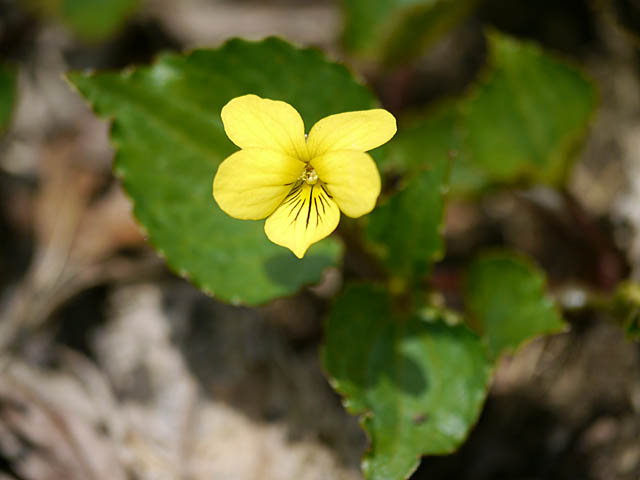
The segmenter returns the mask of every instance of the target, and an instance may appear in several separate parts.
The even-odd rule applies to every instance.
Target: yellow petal
[[[313,159],[311,163],[321,181],[325,183],[325,187],[339,207],[347,216],[358,217],[370,212],[374,208],[381,189],[381,180],[376,164],[369,154],[360,152],[344,150],[345,151],[333,151]]]
[[[265,233],[272,242],[290,249],[298,258],[302,258],[310,245],[328,236],[338,225],[340,214],[338,207],[326,191],[319,183],[312,185],[301,183],[292,190],[287,198],[265,222]]]
[[[317,122],[312,128],[308,136],[307,144],[311,158],[321,155],[329,151],[342,150],[353,150],[363,152],[373,149],[389,141],[396,133],[396,121],[393,115],[384,109],[374,109],[363,111],[347,112],[326,117]]]
[[[231,155],[220,164],[216,173],[213,184],[213,195],[220,208],[230,216],[241,219],[251,219],[255,220],[264,218],[271,214],[283,200],[303,171],[305,164],[280,152],[273,150],[251,148],[241,150]]]
[[[254,95],[244,95],[233,99],[224,106],[221,112],[221,116],[226,134],[232,142],[241,148],[254,148],[275,149],[294,157],[306,160],[308,156],[305,140],[305,130],[303,121],[298,112],[290,105],[284,102],[264,99]]]

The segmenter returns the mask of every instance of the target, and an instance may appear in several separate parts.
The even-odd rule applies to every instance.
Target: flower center
[[[311,165],[307,164],[305,168],[300,177],[300,179],[310,185],[314,185],[316,184],[318,180],[318,176],[315,170]]]

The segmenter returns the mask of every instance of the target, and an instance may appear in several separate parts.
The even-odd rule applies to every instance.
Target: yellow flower
[[[383,109],[349,112],[328,116],[317,122],[306,137],[303,119],[292,106],[284,102],[264,99],[254,95],[245,95],[231,100],[223,107],[221,115],[226,133],[232,142],[241,149],[224,160],[219,167],[213,183],[213,195],[220,208],[229,215],[239,219],[258,220],[268,217],[265,223],[265,233],[272,242],[290,249],[298,258],[302,258],[310,245],[326,237],[337,227],[341,211],[349,217],[358,217],[368,213],[374,208],[381,186],[380,177],[374,160],[365,152],[383,144],[392,138],[396,131],[396,120],[390,113]]]

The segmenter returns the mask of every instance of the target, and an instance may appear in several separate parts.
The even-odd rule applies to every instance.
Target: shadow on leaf
[[[283,249],[283,253],[279,253],[267,259],[264,264],[265,270],[269,279],[278,284],[294,290],[301,284],[310,283],[310,273],[319,272],[331,266],[335,263],[331,256],[325,253],[312,253],[307,255],[302,259],[298,259],[290,252]]]

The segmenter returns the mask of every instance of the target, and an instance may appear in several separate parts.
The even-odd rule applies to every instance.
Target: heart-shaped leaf
[[[595,86],[577,69],[545,53],[533,44],[517,41],[494,31],[488,34],[489,48],[489,69],[481,82],[461,105],[464,136],[461,156],[453,173],[452,182],[457,185],[465,168],[483,172],[487,182],[500,183],[529,179],[553,184],[563,181],[572,160],[586,133],[587,126],[598,101]]]
[[[386,168],[413,170],[424,168],[438,158],[453,157],[453,167],[450,181],[452,194],[474,194],[492,185],[519,182],[531,183],[540,182],[555,185],[562,183],[586,134],[588,124],[597,105],[597,92],[593,83],[578,69],[549,55],[534,45],[491,31],[488,35],[488,64],[480,80],[465,97],[439,105],[423,113],[401,120],[397,139],[387,147]]]
[[[225,136],[219,111],[231,98],[250,93],[266,98],[284,100],[299,110],[308,128],[321,118],[330,114],[376,107],[376,101],[368,89],[356,81],[344,66],[329,61],[316,49],[299,49],[279,39],[271,38],[260,42],[232,40],[216,50],[196,50],[186,55],[172,54],[161,56],[152,67],[119,73],[71,74],[68,78],[88,100],[99,115],[114,120],[110,136],[117,151],[115,168],[134,204],[134,213],[149,234],[150,240],[174,270],[190,278],[196,285],[224,300],[258,304],[274,298],[295,293],[302,285],[318,281],[324,269],[336,263],[341,251],[340,245],[331,237],[312,247],[303,260],[298,261],[291,252],[268,241],[263,230],[263,222],[236,220],[220,211],[211,194],[212,180],[220,161],[237,149]]]
[[[348,288],[332,307],[326,326],[326,343],[323,353],[323,361],[334,388],[343,395],[345,405],[351,413],[362,415],[362,425],[369,434],[371,445],[362,463],[366,478],[373,480],[398,480],[407,478],[417,467],[421,455],[450,453],[462,443],[478,416],[486,396],[491,364],[482,341],[463,325],[452,326],[443,321],[442,314],[436,311],[421,315],[415,312],[400,313],[394,310],[387,292],[381,288],[364,285]]]

